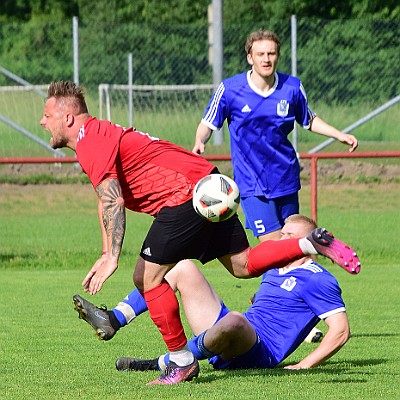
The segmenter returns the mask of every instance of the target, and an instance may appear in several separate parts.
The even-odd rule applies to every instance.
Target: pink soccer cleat
[[[355,251],[351,247],[337,239],[329,232],[324,228],[318,228],[313,230],[307,238],[312,244],[318,253],[327,257],[350,273],[353,274],[358,274],[361,268],[361,264]]]
[[[146,384],[149,385],[157,384],[166,385],[176,384],[184,381],[191,381],[198,376],[199,372],[199,364],[196,358],[192,363],[187,366],[180,367],[175,363],[170,360],[164,373],[157,379]]]

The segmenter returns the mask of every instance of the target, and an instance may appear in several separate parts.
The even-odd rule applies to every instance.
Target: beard
[[[66,139],[59,136],[58,137],[52,136],[50,139],[50,146],[54,149],[58,149],[62,148],[67,147],[67,141]]]
[[[48,130],[51,134],[50,142],[50,146],[54,149],[58,149],[66,147],[68,142],[66,135],[64,133],[64,129],[63,125],[61,121],[59,121],[56,125],[54,129],[50,130],[48,128]]]

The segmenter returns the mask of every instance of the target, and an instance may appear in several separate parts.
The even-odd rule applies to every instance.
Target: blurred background
[[[53,80],[73,80],[86,88],[90,114],[124,125],[133,124],[139,129],[173,141],[191,150],[196,128],[215,86],[222,79],[249,69],[243,47],[249,32],[262,28],[275,31],[280,37],[282,45],[278,71],[296,75],[302,80],[312,109],[330,123],[341,129],[348,127],[383,106],[390,109],[362,127],[357,136],[375,149],[400,149],[398,132],[400,83],[400,4],[393,0],[318,0],[271,1],[211,0],[175,0],[164,2],[149,0],[132,1],[126,0],[69,1],[53,0],[1,0],[0,5],[0,157],[50,155],[50,150],[42,143],[49,140],[39,125],[47,86]],[[321,142],[317,135],[300,134],[295,139],[300,151],[308,151]],[[229,154],[229,137],[222,132],[222,141],[208,147],[210,153]]]

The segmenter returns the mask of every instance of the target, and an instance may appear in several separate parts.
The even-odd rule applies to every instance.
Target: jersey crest
[[[277,105],[277,114],[282,117],[286,117],[288,115],[289,107],[289,103],[286,101],[288,100],[280,100],[280,101]]]
[[[293,290],[297,283],[296,280],[296,278],[292,276],[287,279],[282,283],[281,288],[286,290],[290,292],[291,291]]]

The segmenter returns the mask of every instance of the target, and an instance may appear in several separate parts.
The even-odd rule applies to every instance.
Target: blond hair
[[[64,101],[70,105],[74,114],[77,115],[84,113],[88,113],[88,111],[84,95],[84,92],[82,88],[78,86],[73,82],[69,81],[54,81],[49,84],[48,90],[48,98],[54,98],[58,101]]]
[[[284,222],[287,223],[301,223],[309,226],[310,230],[311,231],[317,228],[318,227],[315,221],[312,219],[304,215],[298,214],[293,214],[286,218]]]

